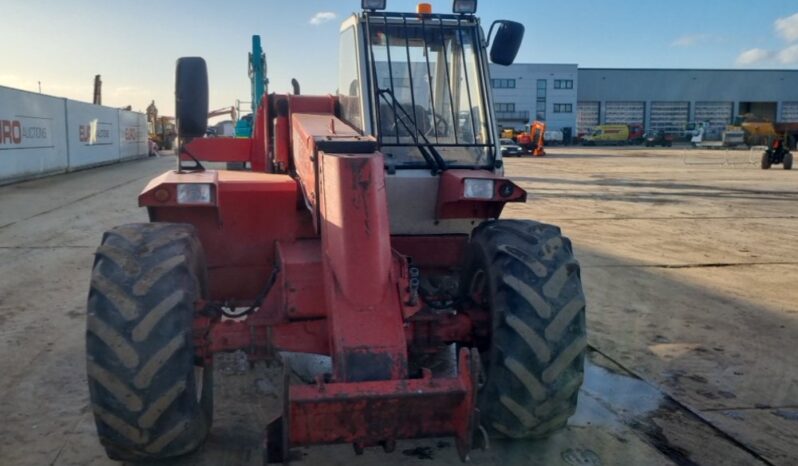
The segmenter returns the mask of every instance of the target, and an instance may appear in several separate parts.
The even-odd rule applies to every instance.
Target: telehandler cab
[[[432,14],[426,4],[416,13],[387,13],[383,1],[363,0],[364,11],[344,21],[340,35],[340,64],[337,95],[318,96],[265,94],[255,114],[251,139],[204,138],[208,111],[208,77],[202,58],[180,58],[176,70],[176,115],[180,141],[178,168],[152,180],[138,198],[148,211],[150,223],[119,226],[106,232],[96,253],[88,299],[87,366],[92,407],[100,440],[111,459],[148,462],[196,450],[210,429],[213,409],[213,354],[243,350],[251,361],[277,359],[281,351],[331,355],[332,369],[310,384],[285,381],[282,416],[266,426],[264,453],[269,461],[289,461],[291,447],[350,442],[358,453],[375,445],[391,451],[399,439],[453,436],[461,459],[490,436],[539,439],[564,426],[576,408],[586,346],[584,293],[570,241],[556,227],[529,220],[498,220],[506,202],[526,202],[527,192],[503,176],[487,61],[510,66],[520,47],[524,26],[510,21],[497,21],[486,39],[475,13],[477,1],[454,1],[454,14]],[[429,355],[457,347],[457,375],[435,374],[424,364]],[[203,162],[246,162],[250,170],[233,171],[205,169]]]

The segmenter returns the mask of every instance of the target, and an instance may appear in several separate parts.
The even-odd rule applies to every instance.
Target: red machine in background
[[[339,95],[317,96],[267,94],[257,108],[251,139],[204,138],[208,111],[207,71],[203,58],[178,59],[176,82],[177,127],[181,139],[178,168],[151,181],[138,198],[152,222],[109,229],[97,251],[89,296],[87,344],[89,385],[98,434],[110,457],[122,460],[155,460],[192,452],[211,428],[214,353],[243,350],[251,360],[274,359],[284,350],[332,356],[332,369],[309,384],[292,384],[286,375],[282,416],[267,426],[267,460],[288,462],[292,446],[348,442],[359,452],[374,445],[391,452],[398,439],[452,436],[462,459],[483,435],[538,439],[563,426],[576,407],[586,345],[584,302],[579,268],[569,240],[554,226],[523,220],[497,220],[507,202],[525,202],[527,193],[504,176],[490,97],[487,39],[475,14],[476,2],[454,1],[454,14],[431,14],[427,4],[416,13],[383,13],[384,2],[364,1],[364,11],[346,20],[341,29]],[[490,61],[505,66],[512,63],[522,42],[523,25],[500,20],[493,35]],[[457,375],[434,374],[423,361],[455,345]],[[207,170],[206,162],[247,162],[252,171]]]

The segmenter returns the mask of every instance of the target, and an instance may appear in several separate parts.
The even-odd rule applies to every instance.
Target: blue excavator
[[[245,115],[239,119],[236,125],[235,132],[236,137],[246,138],[250,138],[252,134],[252,123],[253,115],[256,114],[258,106],[263,96],[268,90],[268,83],[266,58],[261,45],[261,39],[259,35],[252,35],[252,50],[249,55],[248,64],[248,73],[251,83],[251,113]]]

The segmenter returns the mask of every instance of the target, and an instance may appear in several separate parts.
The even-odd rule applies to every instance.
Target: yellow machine
[[[170,150],[173,148],[177,133],[175,124],[174,117],[162,116],[148,122],[149,139],[155,142],[160,149]]]
[[[733,124],[727,126],[724,132],[724,141],[727,134],[731,133],[736,134],[743,133],[743,143],[749,146],[758,145],[767,145],[768,141],[777,136],[777,132],[773,122],[772,122],[753,114],[749,113],[737,117]]]

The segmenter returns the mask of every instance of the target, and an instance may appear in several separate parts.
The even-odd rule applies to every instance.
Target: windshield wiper
[[[430,141],[419,129],[414,118],[411,118],[410,114],[394,95],[391,89],[377,89],[378,95],[384,99],[387,104],[391,105],[400,110],[405,118],[400,118],[394,113],[394,121],[402,124],[407,132],[413,137],[414,143],[430,168],[440,171],[448,169],[447,164],[440,154]],[[424,143],[419,142],[419,136],[423,139]],[[389,102],[386,96],[390,96],[391,100]],[[408,123],[412,123],[412,129]]]

